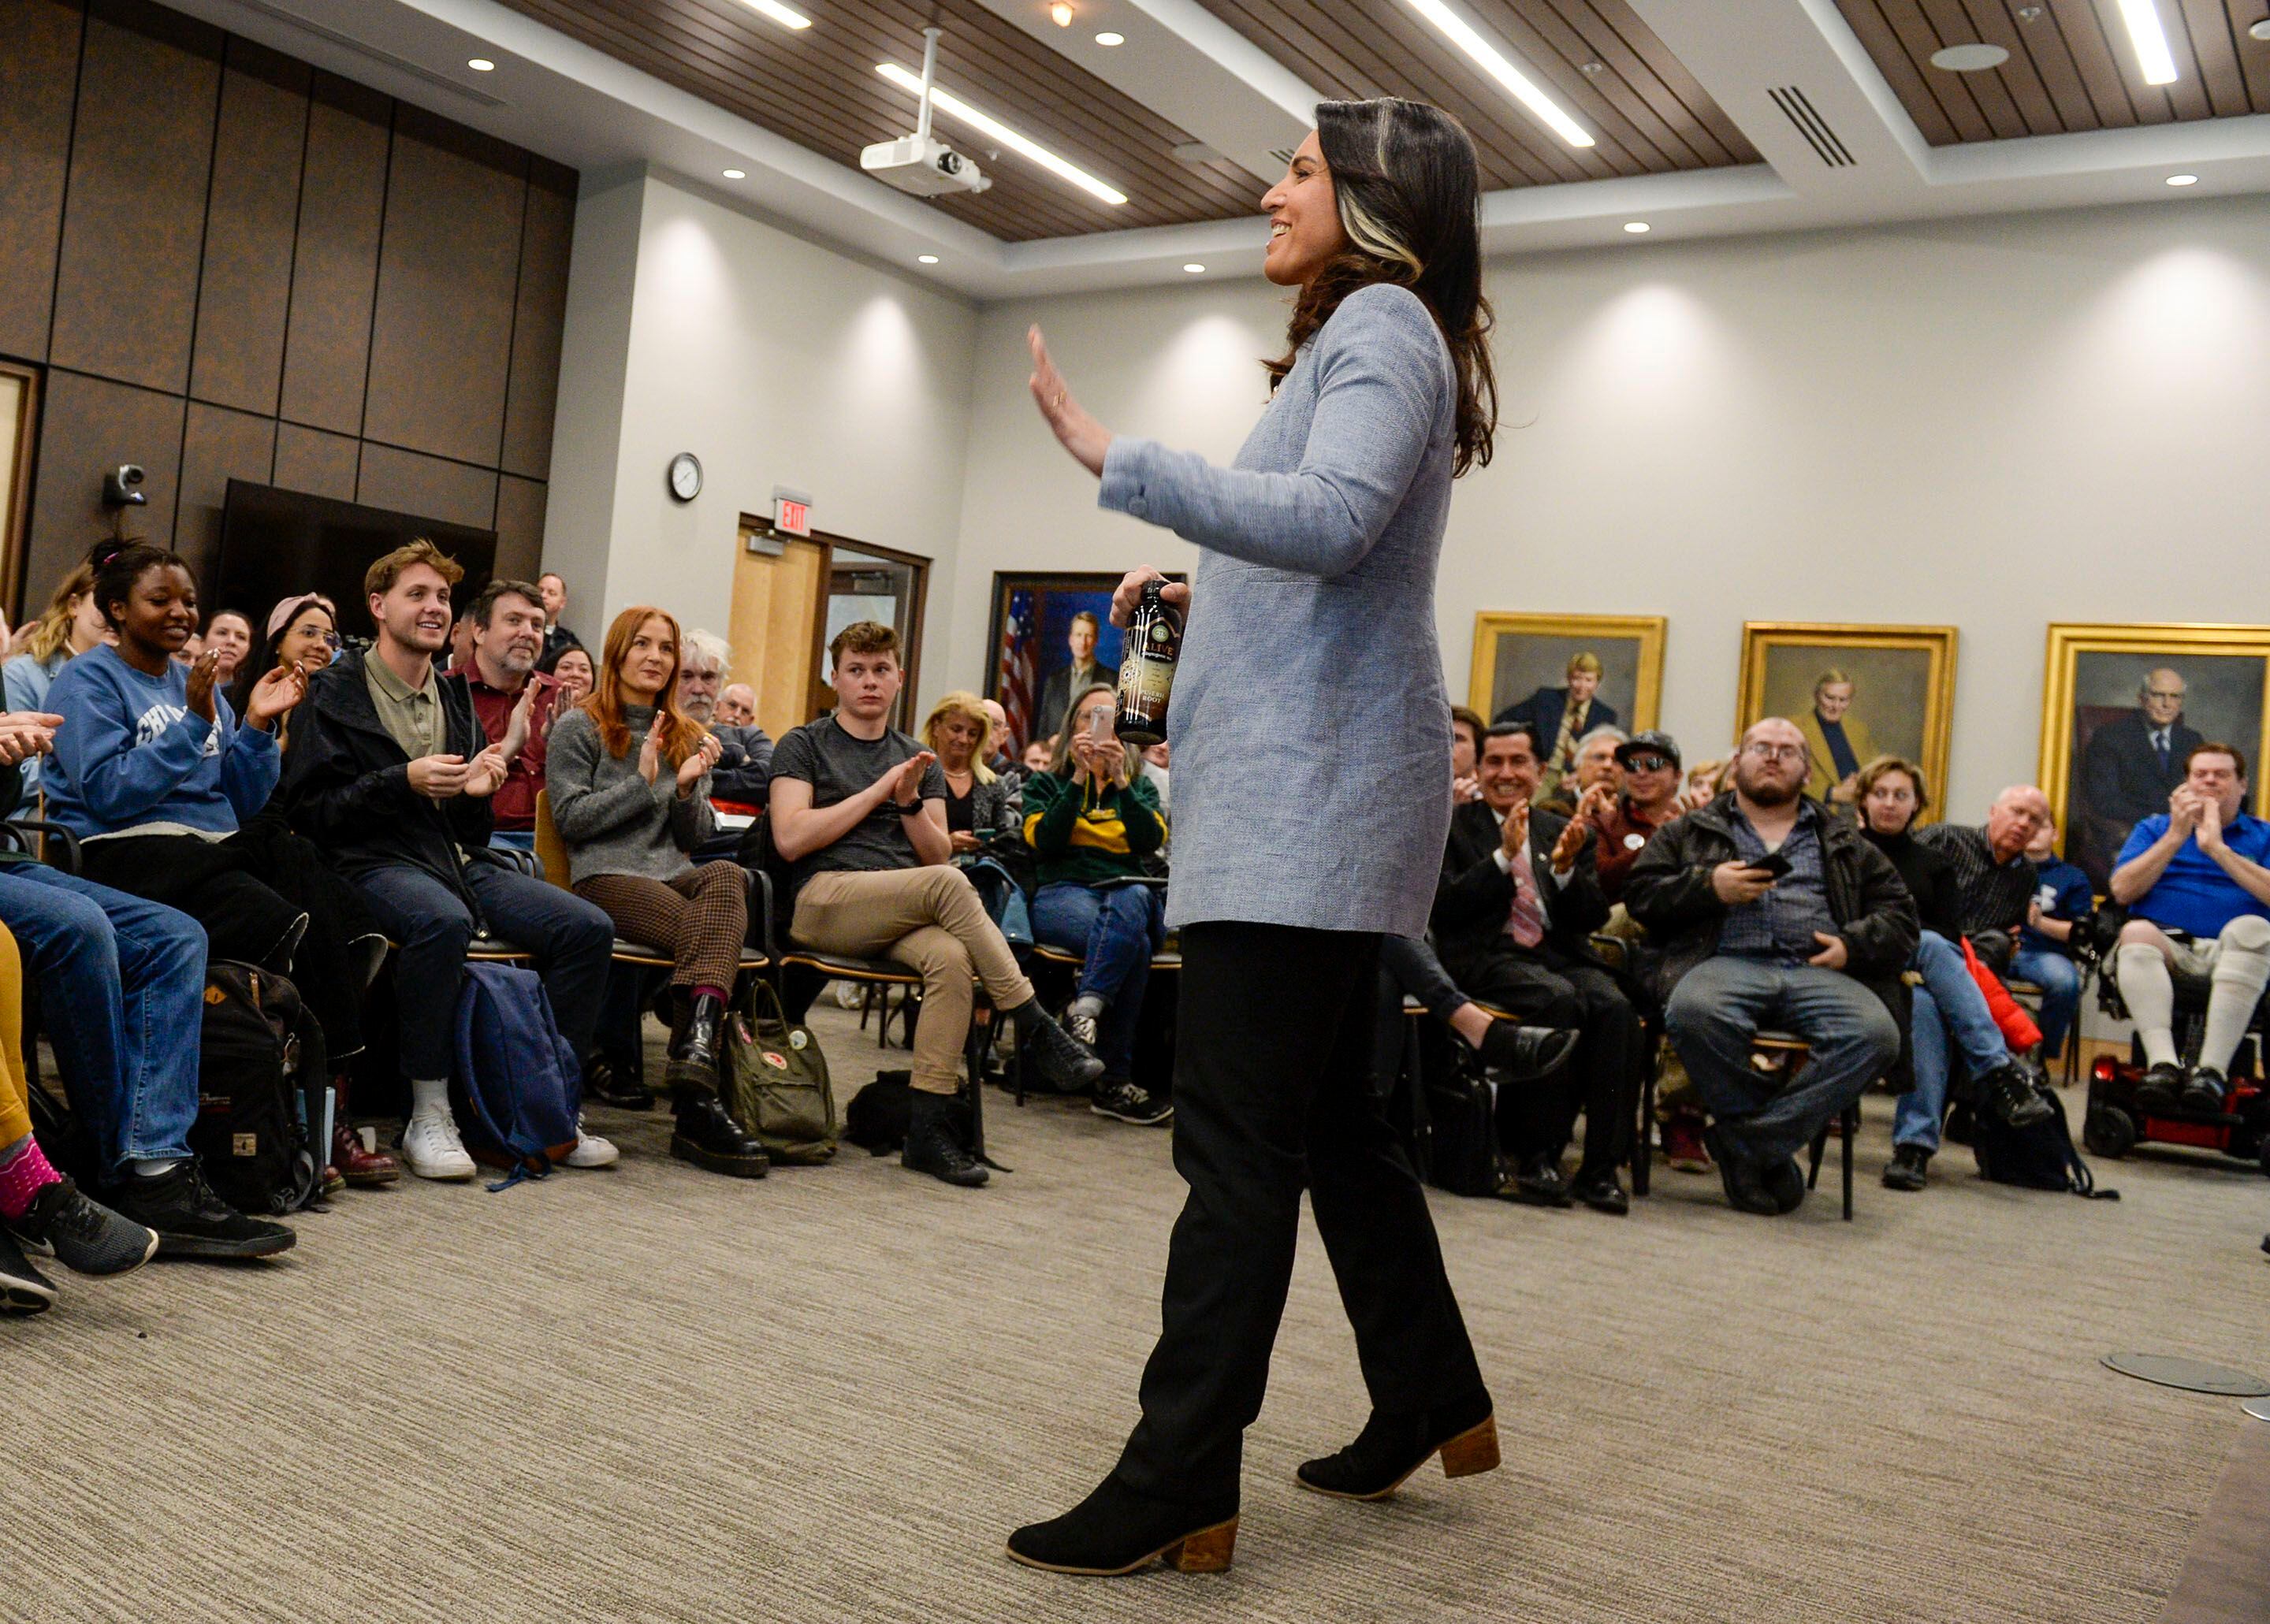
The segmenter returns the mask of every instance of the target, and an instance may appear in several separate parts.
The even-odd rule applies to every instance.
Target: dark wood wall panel
[[[286,422],[278,426],[272,478],[267,482],[286,489],[350,501],[354,501],[361,444],[355,439]]]
[[[278,410],[310,74],[308,67],[245,41],[232,39],[222,83],[189,392],[199,399],[272,416]]]
[[[223,41],[220,32],[140,0],[94,0],[89,4],[56,287],[50,357],[56,365],[178,393],[187,387]]]
[[[278,427],[273,417],[234,412],[194,401],[188,404],[174,538],[174,548],[188,560],[199,582],[209,585],[212,581],[227,482],[232,477],[262,484],[270,483]]]
[[[288,419],[351,434],[360,434],[391,134],[391,102],[375,93],[319,71],[313,83],[292,283],[281,415]]]
[[[65,0],[6,0],[0,35],[0,353],[39,362],[47,356],[54,278],[68,170],[82,19],[78,6]]]
[[[501,452],[527,179],[525,153],[475,137],[406,107],[398,114],[386,211],[363,431],[369,439],[494,467]]]
[[[508,471],[538,479],[548,478],[550,441],[555,412],[560,346],[564,328],[577,176],[573,173],[538,159],[531,167],[521,246],[519,280],[501,467]]]
[[[478,468],[373,442],[364,442],[356,498],[358,502],[466,525],[488,528],[494,523],[498,476],[493,468]]]
[[[79,561],[96,540],[111,533],[111,516],[100,501],[102,473],[121,463],[136,463],[146,469],[145,507],[126,510],[124,530],[130,536],[166,541],[172,538],[185,403],[182,397],[52,369],[46,379],[25,578],[25,599],[42,604],[58,579]]]
[[[545,483],[506,474],[500,478],[494,527],[498,536],[494,574],[532,582],[539,570],[548,488]]]

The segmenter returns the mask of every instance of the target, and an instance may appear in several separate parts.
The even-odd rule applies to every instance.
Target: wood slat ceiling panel
[[[2155,0],[2179,77],[2169,86],[2150,86],[2141,80],[2116,0],[1836,0],[1840,10],[1928,142],[1935,145],[2270,113],[2270,42],[2253,41],[2246,32],[2263,14],[2262,0]],[[1958,74],[1930,66],[1931,55],[1946,46],[1972,43],[1999,44],[2011,58],[1994,70]]]
[[[1431,101],[1458,116],[1475,139],[1487,189],[1759,162],[1755,149],[1623,0],[1468,0],[1472,16],[1597,137],[1593,149],[1572,148],[1540,124],[1413,10],[1397,0],[1368,0],[1362,6],[1318,0],[1200,0],[1200,4],[1324,94],[1354,99],[1389,93]]]
[[[1007,151],[994,159],[982,137],[941,116],[940,136],[976,158],[994,185],[982,195],[935,199],[944,211],[1004,240],[1015,241],[1226,218],[1253,212],[1260,189],[1229,165],[1184,166],[1170,150],[1193,137],[969,0],[942,0],[938,81],[1129,195],[1126,205],[1109,206]],[[860,148],[911,130],[915,100],[874,72],[886,60],[918,71],[929,0],[804,0],[812,27],[791,33],[732,0],[502,0],[508,7],[834,160],[856,167]]]

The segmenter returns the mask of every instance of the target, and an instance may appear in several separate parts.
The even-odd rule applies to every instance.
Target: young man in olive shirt
[[[1102,1074],[1102,1062],[1048,1017],[965,875],[951,865],[944,776],[931,753],[886,722],[901,685],[895,631],[871,621],[845,627],[829,644],[836,711],[789,732],[775,749],[768,815],[775,849],[790,866],[792,938],[820,952],[889,958],[920,971],[924,991],[914,1042],[912,1111],[901,1164],[963,1187],[983,1185],[989,1176],[946,1119],[946,1102],[960,1087],[959,1060],[973,1008],[973,979],[982,982],[994,1006],[1015,1020],[1042,1072],[1067,1092],[1087,1086]]]

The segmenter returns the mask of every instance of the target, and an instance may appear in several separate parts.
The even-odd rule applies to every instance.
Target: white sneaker
[[[441,1181],[464,1181],[475,1176],[476,1163],[465,1151],[453,1119],[445,1110],[433,1113],[413,1115],[407,1124],[402,1144],[403,1160],[412,1173],[424,1179]]]
[[[606,1168],[614,1165],[619,1159],[619,1149],[606,1138],[590,1134],[584,1131],[579,1115],[577,1143],[566,1158],[566,1166],[585,1169]]]

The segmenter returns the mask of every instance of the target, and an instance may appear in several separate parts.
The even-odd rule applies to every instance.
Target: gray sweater
[[[556,720],[546,745],[545,784],[552,816],[569,855],[572,884],[599,875],[628,874],[667,882],[693,866],[688,853],[716,832],[706,772],[689,797],[678,797],[676,772],[665,763],[650,786],[639,775],[639,748],[653,716],[651,708],[626,704],[623,716],[631,733],[632,745],[619,760],[607,753],[594,720],[579,708]]]
[[[1450,352],[1424,304],[1407,289],[1380,284],[1351,293],[1300,354],[1229,469],[1124,435],[1114,440],[1104,463],[1100,504],[1174,530],[1202,548],[1169,714],[1176,819],[1168,923],[1240,921],[1417,937],[1425,932],[1449,830],[1450,729],[1435,620],[1435,571],[1451,494],[1457,390]]]

